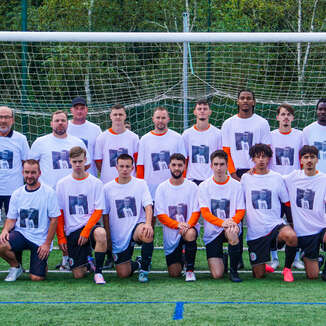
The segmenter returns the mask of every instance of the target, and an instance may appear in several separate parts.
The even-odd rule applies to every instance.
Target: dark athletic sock
[[[145,271],[149,271],[151,263],[154,246],[152,241],[151,243],[143,243],[141,249],[141,255],[142,259],[141,264],[141,269]]]
[[[95,252],[95,273],[102,273],[103,266],[106,253],[104,252]]]
[[[197,248],[197,244],[196,240],[192,241],[185,241],[185,253],[186,267],[186,271],[194,271],[195,260],[196,256]]]
[[[295,258],[296,254],[297,247],[291,247],[287,245],[286,244],[285,251],[285,268],[289,268],[291,269],[293,263]]]

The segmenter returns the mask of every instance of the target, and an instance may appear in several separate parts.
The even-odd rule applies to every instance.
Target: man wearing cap
[[[85,119],[88,113],[88,108],[85,99],[82,97],[77,97],[72,100],[71,112],[73,116],[73,119],[69,121],[68,126],[67,133],[76,137],[80,138],[85,144],[88,150],[90,156],[91,164],[89,171],[93,176],[97,177],[97,173],[96,166],[94,160],[95,141],[98,135],[101,134],[101,130],[99,126]]]

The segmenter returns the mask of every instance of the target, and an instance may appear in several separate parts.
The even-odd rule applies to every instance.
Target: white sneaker
[[[196,281],[196,277],[194,272],[190,271],[187,271],[186,274],[185,281],[188,282]]]
[[[304,270],[305,268],[304,263],[299,259],[300,260],[295,260],[293,263],[293,267],[297,269]]]
[[[4,281],[8,282],[12,282],[16,281],[16,280],[23,272],[23,268],[22,270],[21,264],[19,267],[15,268],[16,267],[11,267],[7,276],[4,280]]]
[[[279,267],[280,263],[279,265],[279,260],[277,259],[273,259],[268,265],[270,266],[275,270]]]

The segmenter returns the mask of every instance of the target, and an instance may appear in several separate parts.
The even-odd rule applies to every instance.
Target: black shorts
[[[47,258],[43,260],[39,259],[38,252],[37,252],[39,247],[38,245],[30,241],[23,236],[20,232],[16,231],[11,231],[9,234],[9,243],[13,252],[20,252],[24,250],[30,250],[31,254],[30,255],[30,273],[37,276],[44,277],[46,276],[47,260]]]
[[[0,211],[1,211],[3,205],[5,210],[6,215],[8,214],[9,206],[9,204],[11,196],[0,196]]]
[[[178,263],[182,264],[182,253],[183,245],[185,244],[185,240],[181,237],[178,245],[173,252],[166,256],[166,262],[168,267],[173,264]],[[195,228],[194,228],[196,232],[196,240],[198,236],[198,234],[197,229]]]
[[[207,244],[206,245],[206,255],[207,259],[212,258],[223,258],[223,243],[228,242],[227,237],[226,239],[225,234],[223,230],[214,240]]]
[[[270,251],[274,240],[277,244],[277,249],[281,249],[285,243],[282,241],[277,241],[277,238],[281,229],[287,225],[281,224],[275,227],[269,234],[263,237],[253,240],[247,241],[250,262],[252,266],[262,264],[268,262],[270,259]]]
[[[322,247],[325,252],[325,246],[323,242],[323,239],[326,232],[326,227],[319,232],[319,233],[312,235],[298,237],[298,246],[301,248],[302,252],[302,257],[305,257],[312,260],[316,260],[318,259],[320,246],[322,243]]]
[[[94,250],[95,246],[94,231],[97,227],[100,227],[100,225],[95,225],[92,229],[90,233],[89,240],[87,243],[82,246],[78,246],[78,241],[81,233],[84,227],[81,228],[71,233],[67,237],[67,246],[69,258],[69,262],[71,269],[73,269],[81,266],[85,266],[88,262],[88,256],[90,256],[92,252],[92,247]]]
[[[201,180],[193,179],[190,181],[194,181],[192,182],[197,183],[195,184],[199,186],[204,180]]]
[[[132,257],[134,249],[135,244],[141,245],[143,243],[139,241],[137,241],[137,242],[133,240],[133,236],[135,231],[138,226],[139,225],[144,223],[142,222],[138,223],[138,225],[137,223],[132,232],[131,239],[127,248],[123,251],[119,253],[113,253],[113,257],[115,264],[116,265],[124,263],[130,261]]]

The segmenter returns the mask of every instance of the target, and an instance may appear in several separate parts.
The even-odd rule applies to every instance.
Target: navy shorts
[[[119,253],[113,253],[113,257],[115,264],[116,265],[117,265],[130,261],[132,257],[134,249],[135,244],[141,245],[143,243],[141,242],[136,242],[133,240],[133,236],[135,231],[138,226],[139,225],[144,223],[142,222],[138,223],[138,225],[137,223],[132,232],[131,239],[127,248],[123,251]]]
[[[71,269],[73,269],[81,266],[85,266],[88,262],[88,256],[90,256],[92,252],[92,248],[95,248],[94,230],[101,225],[95,225],[92,229],[90,233],[89,240],[87,243],[82,246],[78,246],[78,241],[81,233],[84,227],[81,228],[71,233],[67,237],[67,246],[69,258],[69,262]]]
[[[206,255],[207,259],[212,258],[223,258],[223,243],[228,242],[227,237],[226,239],[225,234],[223,230],[215,239],[206,245]]]
[[[0,212],[3,205],[5,210],[6,215],[8,214],[9,206],[9,204],[11,196],[0,196]]]
[[[252,266],[262,264],[268,262],[270,259],[270,253],[271,247],[274,241],[277,241],[277,245],[277,249],[281,249],[285,243],[276,240],[278,236],[281,229],[287,225],[281,224],[275,227],[269,234],[263,237],[248,241],[247,240],[250,262]]]
[[[47,258],[43,260],[39,259],[38,253],[37,253],[39,246],[32,242],[26,239],[20,232],[16,231],[11,231],[9,234],[9,243],[13,252],[19,252],[25,250],[29,250],[31,251],[30,260],[30,273],[37,276],[44,277],[46,276],[47,262]]]
[[[181,237],[178,245],[173,252],[166,256],[166,260],[167,266],[169,266],[173,264],[178,263],[182,264],[182,253],[183,245],[185,244],[185,240]],[[196,240],[198,236],[198,234],[197,229],[195,228],[194,228],[196,232]]]
[[[326,232],[326,227],[319,232],[319,233],[312,235],[298,237],[298,246],[301,248],[302,252],[302,257],[305,257],[312,260],[317,260],[319,255],[319,251],[320,247],[321,244],[323,249],[325,252],[325,244],[323,243],[323,239]]]

